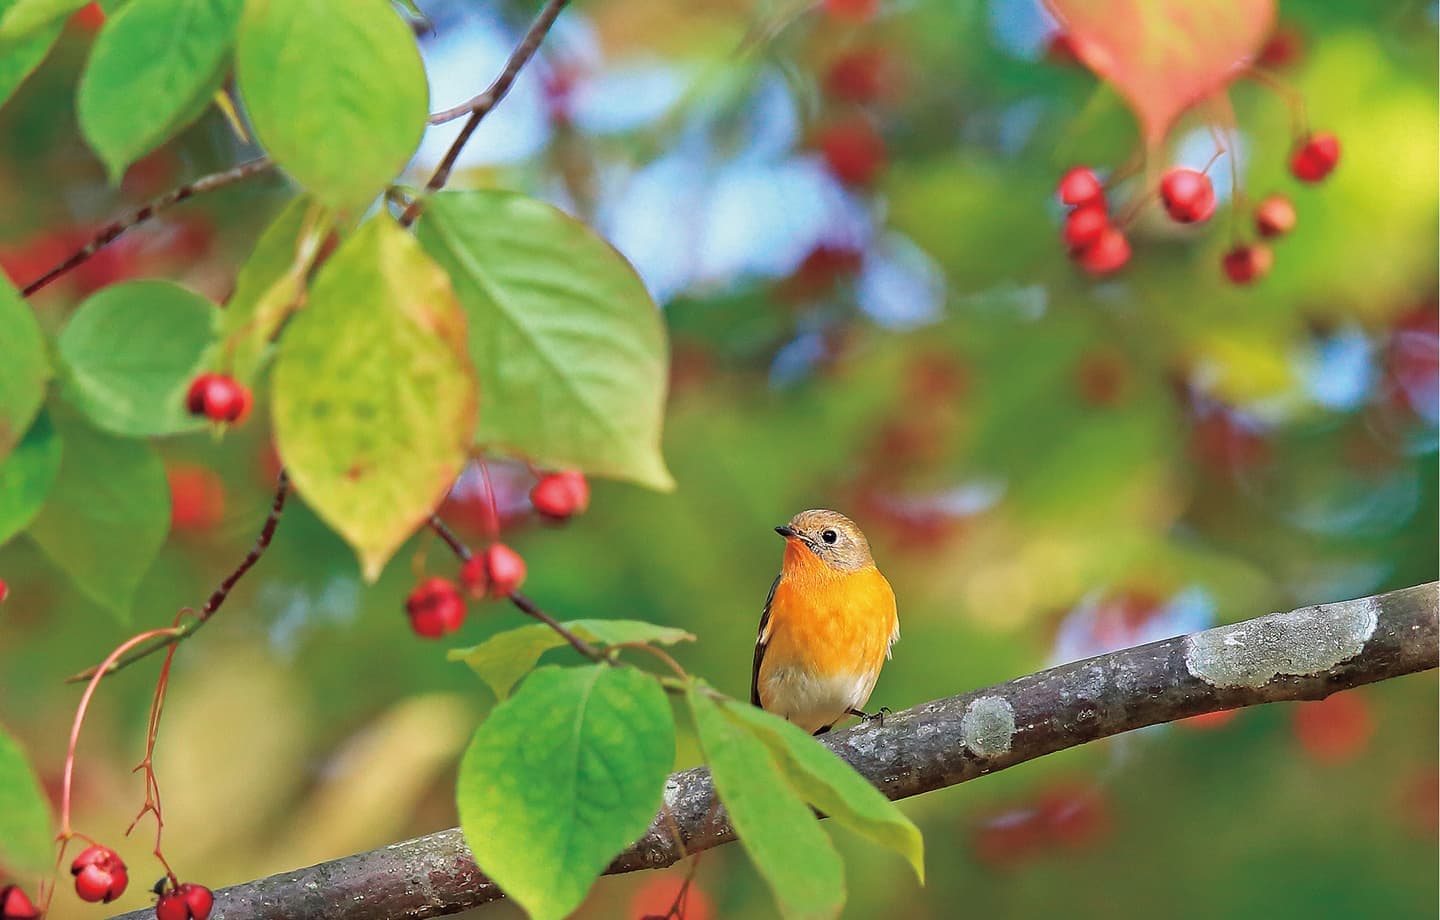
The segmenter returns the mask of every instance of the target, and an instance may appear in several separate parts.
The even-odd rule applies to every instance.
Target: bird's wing
[[[761,706],[758,685],[760,667],[769,642],[769,623],[771,612],[771,607],[781,576],[777,575],[768,593],[759,625],[753,660],[751,694],[751,703],[757,707]]]

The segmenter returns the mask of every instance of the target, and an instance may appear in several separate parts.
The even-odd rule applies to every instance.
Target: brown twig
[[[1278,701],[1320,699],[1342,690],[1436,668],[1440,635],[1436,582],[1379,595],[1279,613],[1079,661],[894,713],[882,726],[869,722],[825,736],[823,741],[892,800],[958,784],[1101,738],[1201,714]],[[505,896],[476,865],[457,828],[216,891],[217,914],[231,920],[284,916],[324,916],[333,920],[412,920],[457,913]],[[663,809],[646,833],[611,862],[607,874],[662,868],[737,837],[717,800],[707,769],[699,767],[672,774],[666,783]],[[154,911],[135,911],[119,920],[146,920]],[[682,831],[678,843],[665,811]]]
[[[254,544],[240,564],[221,581],[194,619],[176,627],[152,643],[136,649],[110,663],[105,673],[111,673],[189,637],[206,623],[220,608],[237,582],[255,565],[268,549],[282,515],[290,488],[288,475],[283,468],[278,477],[276,489],[269,513]],[[88,680],[97,672],[95,667],[69,678],[66,682],[78,682]]]
[[[468,118],[424,188],[427,193],[433,193],[445,185],[461,152],[480,123],[509,92],[520,72],[533,56],[569,0],[548,0],[509,57],[504,68],[486,90],[461,105],[433,114],[430,118],[431,125],[442,124],[468,114]],[[399,220],[400,225],[408,227],[419,217],[424,205],[424,198],[416,198],[405,210]]]
[[[201,177],[154,199],[129,215],[101,228],[86,245],[24,287],[22,293],[26,298],[42,289],[59,277],[88,260],[100,250],[134,227],[148,220],[161,211],[195,195],[231,185],[267,170],[273,166],[273,161],[262,157],[239,164],[231,169]]]

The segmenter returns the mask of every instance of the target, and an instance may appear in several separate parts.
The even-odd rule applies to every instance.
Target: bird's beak
[[[800,536],[799,532],[787,525],[784,525],[773,528],[776,532],[787,539],[795,538],[799,538]]]

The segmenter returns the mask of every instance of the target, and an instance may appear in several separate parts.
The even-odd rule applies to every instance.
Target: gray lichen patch
[[[1277,675],[1306,676],[1319,673],[1359,654],[1375,631],[1378,621],[1378,607],[1372,599],[1303,608],[1228,626],[1217,627],[1185,638],[1185,663],[1191,674],[1217,687],[1259,687]]]
[[[962,741],[968,749],[980,757],[993,757],[1009,752],[1016,729],[1014,710],[1007,700],[998,696],[983,696],[970,702],[961,720]]]

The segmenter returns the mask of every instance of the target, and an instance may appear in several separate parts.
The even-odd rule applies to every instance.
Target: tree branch
[[[204,176],[157,197],[130,214],[101,228],[86,245],[33,281],[25,285],[22,291],[23,296],[28,297],[42,289],[62,275],[83,263],[129,230],[153,217],[157,213],[192,196],[234,184],[271,168],[274,163],[267,158],[261,157],[240,164],[227,170]]]
[[[1274,614],[1068,664],[969,693],[933,701],[887,717],[883,727],[867,723],[826,736],[824,741],[893,800],[957,784],[1100,738],[1209,712],[1278,701],[1320,699],[1336,691],[1437,668],[1437,583],[1432,583],[1380,595]],[[217,891],[218,915],[230,920],[284,916],[323,916],[336,920],[430,917],[457,913],[505,896],[477,867],[457,828]],[[684,857],[737,839],[723,808],[717,809],[708,770],[700,767],[672,774],[666,785],[663,808],[648,831],[612,863],[607,874],[662,868]],[[122,920],[147,920],[152,910],[122,915]]]

